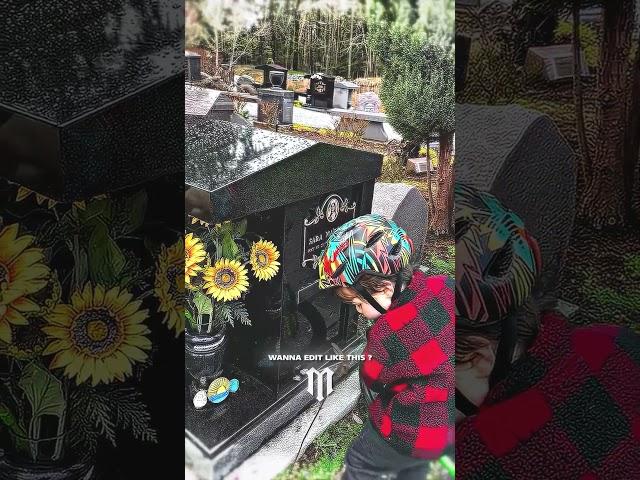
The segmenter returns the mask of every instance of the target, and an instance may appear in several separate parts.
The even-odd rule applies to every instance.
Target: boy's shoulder
[[[415,271],[411,281],[407,288],[410,292],[413,301],[420,301],[425,297],[429,298],[435,296],[447,296],[454,295],[455,289],[455,279],[447,275],[430,275],[419,269]]]

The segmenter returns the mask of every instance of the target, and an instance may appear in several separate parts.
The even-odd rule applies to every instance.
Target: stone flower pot
[[[206,389],[214,378],[221,376],[223,371],[223,361],[228,341],[226,325],[221,327],[217,332],[210,334],[196,333],[185,330],[185,366],[188,375],[187,378],[191,380],[192,386],[197,390],[202,389]]]
[[[284,72],[276,71],[270,71],[269,74],[269,82],[272,84],[273,88],[281,88],[282,85],[284,81]]]

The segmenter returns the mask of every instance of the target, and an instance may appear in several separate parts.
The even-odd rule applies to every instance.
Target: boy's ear
[[[395,290],[395,284],[390,281],[386,281],[385,280],[383,293],[390,298],[392,298]]]
[[[473,357],[470,361],[474,369],[480,378],[488,378],[493,370],[496,359],[494,347],[491,341],[483,337],[477,336],[473,336],[469,338],[480,346],[475,351]]]

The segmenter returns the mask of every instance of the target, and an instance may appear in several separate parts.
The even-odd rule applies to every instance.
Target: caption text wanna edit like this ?
[[[282,355],[271,354],[267,357],[271,361],[343,361],[364,361],[368,357],[370,360],[371,355],[354,355],[332,354],[316,354],[294,355]]]

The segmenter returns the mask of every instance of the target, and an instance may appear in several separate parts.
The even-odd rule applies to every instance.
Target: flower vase
[[[65,454],[63,446],[66,442],[66,434],[35,439],[11,433],[12,446],[11,450],[0,451],[0,480],[86,480],[95,478],[95,470],[93,458],[85,455],[81,458],[70,458],[74,456]]]
[[[185,366],[193,387],[197,390],[208,388],[209,383],[215,378],[221,376],[223,372],[223,361],[228,341],[226,334],[226,326],[223,326],[214,333],[210,334],[185,331]]]
[[[283,87],[281,87],[284,81],[284,72],[278,71],[270,71],[269,74],[269,81],[274,89],[280,89]]]

